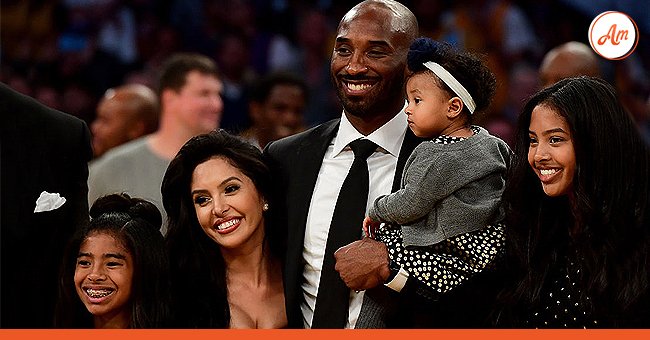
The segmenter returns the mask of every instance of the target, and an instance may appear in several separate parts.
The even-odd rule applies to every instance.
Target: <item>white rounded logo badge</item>
[[[590,45],[595,52],[606,59],[615,60],[623,59],[630,55],[636,48],[639,38],[638,29],[635,22],[625,13],[613,11],[608,11],[600,14],[592,21],[588,32]]]

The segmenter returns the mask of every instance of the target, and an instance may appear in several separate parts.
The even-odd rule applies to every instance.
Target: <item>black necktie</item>
[[[335,264],[334,253],[339,248],[359,239],[362,233],[362,224],[365,214],[369,184],[368,166],[366,160],[377,148],[377,144],[365,139],[360,139],[349,143],[354,153],[354,161],[344,181],[337,200],[330,227],[326,246],[314,314],[312,322],[312,328],[344,328],[348,318],[350,291],[334,268]]]

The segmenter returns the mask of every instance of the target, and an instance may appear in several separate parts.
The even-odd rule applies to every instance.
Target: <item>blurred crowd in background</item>
[[[175,52],[198,52],[215,60],[222,74],[224,107],[221,128],[240,134],[250,127],[249,102],[253,86],[264,76],[275,71],[291,72],[302,78],[309,89],[304,115],[305,125],[312,126],[341,115],[341,109],[329,77],[329,61],[338,20],[357,1],[311,0],[1,0],[1,81],[49,106],[82,118],[89,124],[95,119],[98,105],[107,90],[125,84],[142,84],[155,89],[157,72],[161,62]],[[499,85],[495,99],[489,111],[474,121],[510,142],[514,122],[526,98],[540,88],[539,68],[544,55],[553,48],[569,40],[588,44],[588,29],[591,22],[599,13],[608,10],[623,11],[635,20],[640,36],[636,51],[625,60],[611,61],[599,57],[601,76],[616,87],[625,105],[638,122],[646,137],[650,136],[650,1],[564,0],[509,1],[503,0],[402,0],[419,19],[420,34],[484,55],[490,67],[497,76]]]

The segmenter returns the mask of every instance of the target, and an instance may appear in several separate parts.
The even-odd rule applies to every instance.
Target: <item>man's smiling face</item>
[[[389,11],[374,10],[349,13],[342,21],[339,27],[331,61],[331,75],[339,97],[347,113],[359,117],[389,114],[393,116],[394,112],[386,113],[387,110],[393,110],[393,103],[397,98],[403,105],[404,95],[404,74],[406,67],[406,55],[410,42],[406,34],[400,31]]]

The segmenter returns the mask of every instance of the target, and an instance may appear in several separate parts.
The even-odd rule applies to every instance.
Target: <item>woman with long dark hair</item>
[[[174,307],[177,322],[176,327],[187,328],[278,328],[286,326],[286,319],[280,259],[271,248],[274,243],[266,230],[266,216],[270,206],[268,202],[270,183],[269,172],[261,157],[261,151],[254,146],[224,131],[220,130],[194,137],[185,144],[170,164],[163,179],[162,192],[164,206],[169,219],[166,241],[170,254],[173,279],[172,283]]]
[[[576,328],[589,327],[650,327],[650,302],[648,291],[650,265],[649,256],[649,151],[638,133],[634,122],[618,100],[614,88],[604,81],[596,78],[581,77],[566,79],[540,91],[529,100],[519,118],[515,149],[515,157],[504,194],[507,210],[507,249],[512,278],[511,285],[501,296],[502,305],[496,316],[497,325],[520,327]]]

